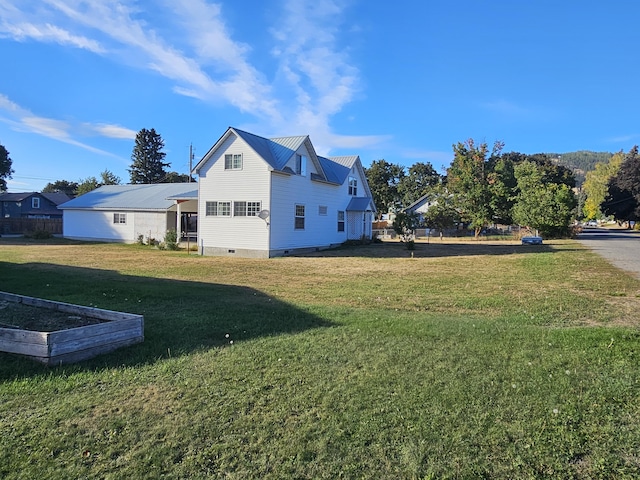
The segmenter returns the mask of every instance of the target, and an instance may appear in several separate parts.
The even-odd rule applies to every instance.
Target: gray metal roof
[[[348,211],[376,211],[375,206],[371,198],[367,197],[353,197],[350,201],[346,209]]]
[[[105,185],[58,206],[60,209],[119,210],[137,210],[158,211],[167,210],[175,203],[175,199],[197,199],[197,189],[194,190],[194,183],[168,183],[164,184],[140,184],[118,185]]]

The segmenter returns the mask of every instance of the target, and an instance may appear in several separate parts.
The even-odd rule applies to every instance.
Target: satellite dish
[[[258,213],[258,217],[264,220],[266,220],[270,215],[270,214],[269,210],[265,209],[263,209]]]

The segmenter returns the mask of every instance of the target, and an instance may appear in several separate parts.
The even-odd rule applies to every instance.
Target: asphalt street
[[[640,278],[640,232],[636,231],[618,229],[590,228],[586,228],[578,237],[577,240],[590,249],[603,257],[611,263],[619,268],[629,272]]]

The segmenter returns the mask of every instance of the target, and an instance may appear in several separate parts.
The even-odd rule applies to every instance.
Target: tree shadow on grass
[[[423,241],[414,243],[414,250],[408,250],[406,244],[399,242],[385,242],[360,245],[346,245],[331,249],[299,255],[306,257],[351,257],[374,258],[432,258],[495,255],[508,255],[547,252],[552,252],[556,251],[551,244],[535,245],[524,245],[513,242],[501,242],[489,243],[481,241],[473,241],[450,243],[433,239],[428,243]],[[566,251],[567,247],[562,249]]]
[[[87,369],[148,364],[170,356],[178,356],[262,337],[300,332],[310,329],[332,326],[331,322],[249,287],[123,275],[114,271],[45,264],[15,264],[0,262],[2,274],[2,290],[18,294],[117,311],[144,315],[144,342],[76,364]],[[39,374],[50,369],[32,360],[12,354],[0,353],[0,381]]]

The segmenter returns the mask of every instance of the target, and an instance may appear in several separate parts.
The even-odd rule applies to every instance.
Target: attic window
[[[37,209],[41,208],[40,207],[40,198],[38,197],[33,197],[32,200],[32,208]]]
[[[225,170],[239,170],[243,168],[243,159],[242,154],[225,154]]]
[[[307,161],[307,157],[303,155],[297,154],[296,155],[295,173],[302,176],[306,176]]]
[[[349,195],[356,196],[357,196],[357,181],[356,177],[350,176],[349,179]]]

